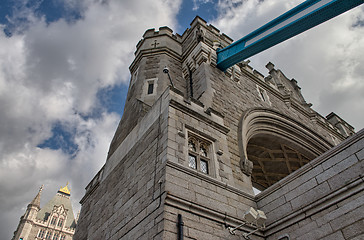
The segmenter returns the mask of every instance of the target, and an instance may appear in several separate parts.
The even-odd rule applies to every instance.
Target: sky
[[[272,1],[254,0],[87,0],[1,0],[0,7],[0,230],[0,240],[11,238],[27,205],[36,195],[40,186],[44,185],[41,207],[68,181],[75,215],[80,209],[79,201],[84,195],[86,186],[105,162],[110,142],[122,115],[130,77],[128,68],[133,60],[136,45],[147,29],[168,26],[181,35],[189,26],[194,17],[198,15],[227,35],[236,40],[304,1],[301,0],[278,0]],[[313,108],[324,116],[332,112],[337,113],[358,131],[364,127],[364,66],[364,7],[360,6],[251,58],[250,65],[264,75],[269,73],[264,66],[270,61],[288,77],[297,80],[307,101],[313,104]]]

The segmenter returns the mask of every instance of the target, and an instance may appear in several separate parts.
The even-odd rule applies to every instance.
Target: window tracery
[[[211,143],[209,143],[201,138],[194,136],[190,135],[188,138],[188,166],[201,172],[207,174],[209,174],[210,162],[209,150],[211,146]]]

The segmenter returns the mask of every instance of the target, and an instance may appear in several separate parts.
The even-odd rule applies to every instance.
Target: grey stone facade
[[[224,72],[216,68],[216,49],[230,44],[232,40],[197,16],[182,36],[175,34],[168,27],[147,30],[137,46],[134,60],[130,67],[131,79],[123,116],[111,144],[107,160],[104,166],[86,188],[86,193],[81,202],[82,208],[74,239],[175,239],[183,234],[184,239],[244,239],[242,235],[255,230],[255,226],[247,224],[241,227],[232,235],[227,229],[245,222],[244,213],[251,208],[263,210],[267,217],[266,227],[251,234],[250,239],[322,239],[340,235],[343,239],[360,238],[363,218],[358,212],[364,203],[359,201],[363,186],[363,132],[354,135],[354,129],[334,113],[325,118],[313,110],[303,97],[296,80],[288,78],[271,63],[266,64],[270,74],[265,77],[243,61]],[[340,222],[346,213],[355,215],[354,222],[334,227],[334,221]],[[255,196],[253,192],[253,186],[263,192]],[[184,223],[177,226],[179,215]],[[170,76],[163,72],[166,66]],[[336,215],[330,211],[338,211]]]

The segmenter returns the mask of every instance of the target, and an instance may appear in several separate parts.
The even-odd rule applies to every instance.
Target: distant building
[[[76,223],[70,199],[70,191],[66,184],[66,186],[61,188],[53,198],[42,208],[40,206],[40,199],[43,186],[40,189],[38,193],[28,206],[26,212],[21,218],[12,240],[33,240],[37,239],[58,240],[71,240],[75,231]]]

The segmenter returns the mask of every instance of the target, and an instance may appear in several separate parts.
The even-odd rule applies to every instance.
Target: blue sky
[[[11,238],[20,217],[24,212],[26,206],[36,194],[40,186],[44,184],[42,205],[64,184],[69,180],[75,212],[80,208],[78,203],[84,193],[84,188],[105,162],[108,148],[122,113],[130,76],[128,68],[132,61],[135,46],[147,29],[168,26],[181,35],[197,14],[201,17],[234,39],[238,39],[275,17],[302,2],[301,0],[280,0],[272,1],[250,0],[197,0],[193,1],[179,0],[117,0],[2,0],[0,4],[0,209],[0,231],[5,240]],[[334,111],[359,130],[364,127],[362,106],[364,102],[364,57],[362,53],[364,48],[364,10],[362,6],[251,58],[250,65],[263,74],[269,74],[264,67],[270,60],[290,78],[296,78],[307,101],[313,103],[313,107],[324,116]]]

